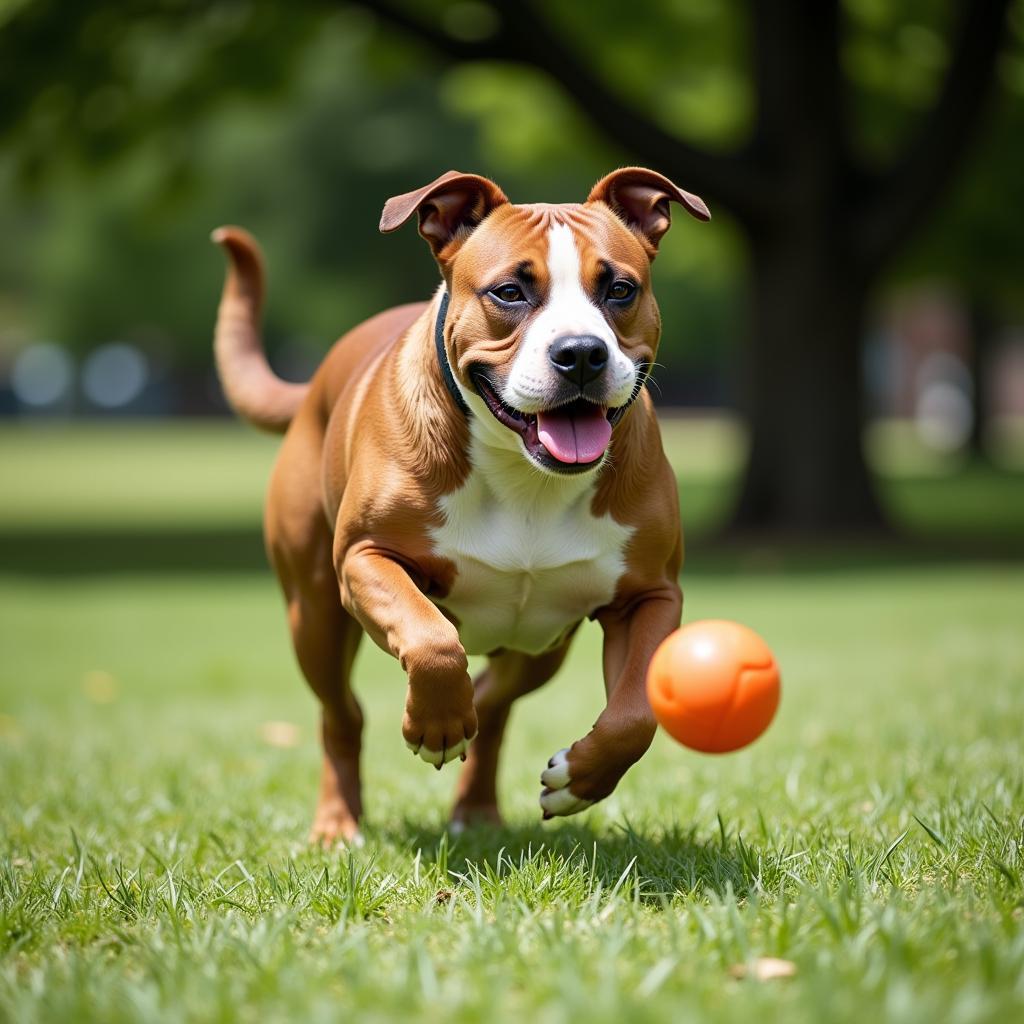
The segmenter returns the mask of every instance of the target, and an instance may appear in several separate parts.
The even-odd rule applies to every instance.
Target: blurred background
[[[545,1020],[1007,1021],[1024,1018],[1024,747],[1024,0],[0,0],[0,1020],[305,1020],[429,1018],[439,1001],[465,1024],[511,1014]],[[444,829],[454,776],[418,768],[398,741],[404,677],[398,662],[364,643],[354,685],[366,713],[367,851],[307,851],[320,744],[316,701],[301,680],[261,540],[262,495],[279,442],[232,419],[214,380],[211,337],[224,266],[210,229],[238,222],[261,239],[270,271],[265,340],[278,373],[302,380],[342,332],[386,306],[428,297],[438,273],[415,229],[378,235],[382,204],[452,168],[490,175],[514,201],[579,201],[610,168],[636,163],[657,169],[710,204],[710,225],[677,213],[653,269],[665,329],[652,391],[677,479],[687,540],[685,617],[741,620],[767,639],[784,669],[784,702],[764,740],[729,758],[701,757],[661,736],[608,801],[579,819],[540,826],[536,768],[595,721],[604,700],[600,627],[585,622],[559,680],[517,704],[500,775],[508,829],[450,841]],[[732,979],[761,953],[798,963],[798,977],[761,986]]]
[[[934,550],[1021,553],[1024,538],[1024,3],[1001,0],[848,0],[844,2],[655,0],[625,10],[615,2],[504,4],[467,0],[277,3],[266,0],[123,0],[69,5],[52,0],[5,0],[0,12],[0,558],[13,569],[259,565],[258,507],[274,445],[230,421],[212,371],[210,337],[223,266],[207,235],[218,223],[243,223],[264,243],[271,277],[265,339],[276,369],[292,379],[306,378],[336,336],[379,308],[427,296],[437,272],[414,230],[383,238],[376,227],[383,201],[453,167],[491,175],[515,201],[580,201],[597,178],[625,162],[652,166],[707,199],[715,219],[707,226],[678,215],[654,269],[665,329],[653,393],[663,412],[690,538],[755,538],[758,552],[788,540],[895,538]]]

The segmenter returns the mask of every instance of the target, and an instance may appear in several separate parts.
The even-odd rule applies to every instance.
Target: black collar
[[[470,415],[470,410],[460,390],[447,357],[445,345],[444,332],[445,321],[449,303],[449,295],[445,289],[440,302],[434,333],[434,338],[438,361],[444,383],[456,405],[468,419]]]

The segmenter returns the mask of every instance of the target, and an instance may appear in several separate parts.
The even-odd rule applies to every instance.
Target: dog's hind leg
[[[514,701],[549,681],[561,666],[568,651],[571,638],[571,633],[560,646],[540,655],[533,656],[515,652],[504,652],[489,658],[487,667],[474,682],[474,702],[478,717],[479,733],[467,752],[467,757],[458,781],[456,801],[451,814],[452,825],[458,827],[477,822],[501,823],[496,790],[497,773],[500,749],[511,707]]]
[[[332,594],[334,605],[311,604],[301,594],[289,601],[289,617],[296,653],[304,675],[321,702],[321,735],[323,754],[319,792],[310,840],[327,846],[339,841],[358,842],[362,810],[360,758],[363,715],[350,686],[351,669],[362,633],[361,627],[341,607],[336,594]]]
[[[323,756],[319,794],[310,839],[324,845],[358,840],[358,825],[362,810],[360,771],[360,756],[363,716],[350,684],[351,671],[363,629],[342,609],[329,556],[325,567],[294,574],[279,570],[286,593],[289,621],[295,650],[302,673],[321,703],[321,733]],[[329,550],[329,536],[325,542]]]
[[[287,435],[272,478],[265,525],[268,551],[284,592],[294,648],[302,673],[320,702],[323,756],[319,794],[310,840],[326,845],[358,841],[361,812],[360,754],[363,716],[350,684],[351,671],[363,629],[342,607],[332,560],[332,536],[322,509],[318,480],[320,445],[314,426],[299,420]]]

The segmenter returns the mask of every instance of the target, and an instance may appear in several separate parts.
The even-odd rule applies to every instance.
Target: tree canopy
[[[226,220],[244,221],[264,239],[271,261],[271,336],[304,335],[321,347],[348,323],[385,303],[423,294],[434,274],[412,239],[378,240],[374,222],[383,199],[451,165],[489,172],[516,198],[576,199],[611,164],[634,158],[629,131],[631,107],[653,121],[668,139],[727,155],[748,144],[756,102],[747,5],[736,2],[638,4],[625,19],[616,3],[552,3],[537,12],[553,39],[604,84],[612,105],[596,117],[583,114],[558,77],[498,56],[446,65],[429,43],[360,4],[122,0],[70,6],[49,0],[10,0],[0,8],[0,157],[5,245],[1,266],[7,325],[47,334],[81,348],[140,329],[167,334],[177,352],[204,359],[219,264],[200,244],[209,227]],[[866,168],[891,159],[940,86],[955,11],[952,3],[848,0],[842,60],[850,81],[851,137]],[[1012,218],[1004,216],[1010,194],[1024,177],[1022,16],[1016,5],[1013,45],[1000,59],[1000,101],[978,160],[907,265],[908,271],[1001,281],[1001,295],[1015,291]],[[743,251],[717,204],[714,233],[679,226],[666,244],[657,272],[673,355],[696,366],[720,360],[738,329],[734,310],[742,278]],[[495,9],[482,2],[395,5],[403,18],[418,19],[468,56],[508,42]],[[528,34],[532,8],[506,4],[504,16]],[[399,265],[401,286],[378,271]]]

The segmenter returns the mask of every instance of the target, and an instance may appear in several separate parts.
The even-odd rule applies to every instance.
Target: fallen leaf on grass
[[[260,727],[260,734],[265,743],[271,746],[281,748],[291,748],[297,746],[300,740],[300,728],[293,723],[282,721],[266,721]]]
[[[85,673],[82,679],[82,687],[87,697],[96,704],[111,704],[116,698],[118,693],[118,684],[116,679],[110,672],[103,670],[93,670]]]
[[[769,958],[758,958],[750,963],[741,963],[733,965],[728,971],[735,978],[752,978],[758,981],[766,981],[795,976],[797,971],[796,964],[789,960],[767,957]]]

